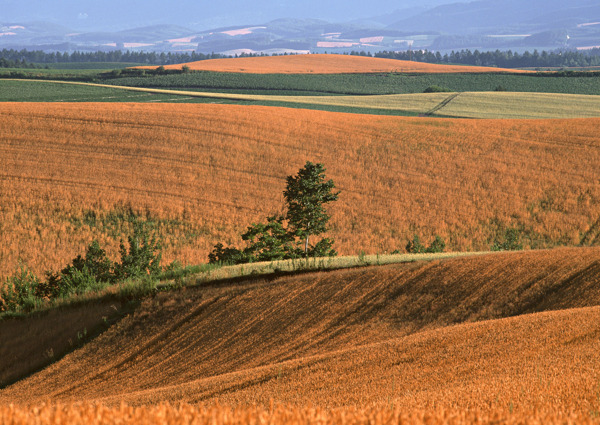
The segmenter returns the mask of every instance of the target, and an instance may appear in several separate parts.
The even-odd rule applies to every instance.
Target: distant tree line
[[[3,57],[0,57],[0,68],[21,68],[34,69],[39,67],[36,64],[30,63],[23,59],[19,60],[16,59],[14,60],[7,59]]]
[[[4,59],[7,63],[18,64],[17,66],[4,66],[0,61],[0,67],[22,67],[21,63],[29,63],[30,67],[34,64],[71,63],[99,63],[103,62],[118,63],[142,63],[152,65],[166,65],[184,63],[209,59],[224,58],[224,55],[213,53],[209,54],[195,53],[168,53],[123,51],[119,50],[111,51],[84,52],[76,51],[70,53],[66,52],[55,52],[47,53],[41,50],[31,51],[25,50],[3,49],[0,53],[0,60]]]
[[[443,55],[439,52],[423,50],[405,51],[384,51],[373,54],[362,51],[352,51],[349,55],[366,56],[439,64],[455,64],[507,68],[593,67],[600,66],[600,47],[584,51],[563,50],[559,51],[525,52],[521,54],[517,52],[496,50],[492,51],[467,50],[454,51]],[[170,65],[211,59],[237,57],[213,53],[209,54],[197,53],[168,53],[127,51],[67,52],[52,52],[4,49],[0,53],[0,68],[37,68],[45,64],[62,63],[135,63],[154,65]],[[264,54],[251,54],[243,53],[238,57],[265,56]]]
[[[496,50],[492,51],[467,50],[455,51],[443,55],[439,52],[435,52],[424,50],[392,52],[388,51],[379,52],[374,55],[376,57],[439,64],[459,64],[490,67],[511,68],[588,67],[600,66],[600,49],[596,48],[588,51],[574,51],[570,50],[549,52],[545,51],[539,52],[535,50],[531,54],[528,50],[521,54],[517,52]],[[350,54],[364,55],[364,52],[353,52]]]

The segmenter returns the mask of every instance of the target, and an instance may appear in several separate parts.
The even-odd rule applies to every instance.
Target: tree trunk
[[[307,257],[308,247],[309,240],[309,236],[307,234],[305,241],[305,257]]]

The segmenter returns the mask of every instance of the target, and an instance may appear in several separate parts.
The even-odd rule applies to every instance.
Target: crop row
[[[254,74],[207,72],[193,72],[181,74],[117,78],[106,80],[110,84],[143,87],[224,91],[242,92],[252,94],[310,95],[321,94],[355,94],[359,95],[372,94],[392,94],[421,93],[427,88],[434,85],[447,88],[451,91],[492,91],[500,87],[508,91],[583,94],[600,94],[600,85],[597,77],[561,77],[539,74],[407,74],[396,73],[374,74]]]

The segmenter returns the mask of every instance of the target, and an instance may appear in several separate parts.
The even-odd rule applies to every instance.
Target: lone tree
[[[310,236],[321,234],[327,230],[327,223],[330,217],[324,209],[324,204],[337,200],[340,192],[332,192],[335,187],[333,180],[325,180],[325,169],[323,164],[307,162],[297,175],[287,177],[287,188],[283,193],[288,205],[287,218],[290,230],[294,235],[304,240],[304,254],[308,257],[309,240]]]
[[[288,208],[287,215],[269,217],[267,224],[252,224],[242,236],[243,241],[248,242],[248,246],[243,250],[233,247],[225,247],[220,243],[216,244],[209,256],[209,263],[232,263],[237,264],[258,261],[269,261],[314,256],[314,257],[333,256],[338,255],[332,248],[334,241],[328,238],[324,238],[309,247],[309,238],[327,231],[327,223],[330,217],[324,209],[324,204],[337,200],[339,192],[334,192],[335,185],[332,180],[326,180],[324,173],[325,169],[323,165],[307,162],[297,175],[287,177],[287,187],[284,193]]]

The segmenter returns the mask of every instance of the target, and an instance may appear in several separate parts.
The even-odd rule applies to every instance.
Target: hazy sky
[[[410,7],[450,3],[457,0],[371,0],[367,1],[345,0],[185,0],[174,1],[154,0],[0,0],[0,23],[36,21],[47,21],[83,30],[108,29],[123,29],[143,25],[166,24],[209,28],[219,26],[262,23],[278,18],[290,17],[295,18],[316,18],[334,21],[344,21],[375,16]]]

